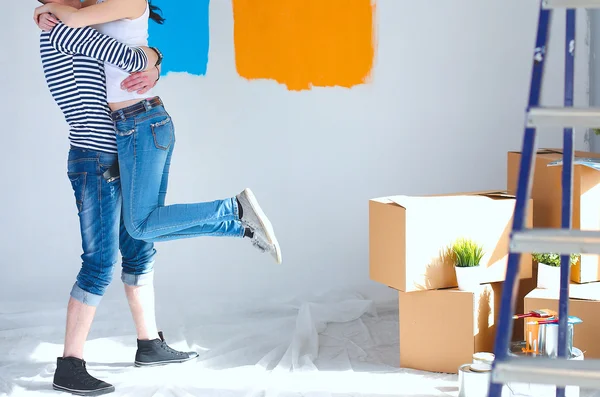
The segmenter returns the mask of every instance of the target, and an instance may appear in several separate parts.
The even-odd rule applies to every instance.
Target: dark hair
[[[150,13],[149,18],[156,22],[157,23],[162,25],[164,23],[165,19],[159,14],[162,14],[162,10],[158,7],[153,5],[152,4],[150,0],[148,0],[149,7],[150,9]]]

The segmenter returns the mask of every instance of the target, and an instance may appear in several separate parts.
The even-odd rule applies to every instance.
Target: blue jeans
[[[121,183],[119,179],[109,182],[102,175],[117,159],[117,155],[72,147],[69,152],[67,173],[72,186],[80,223],[82,246],[82,266],[71,292],[72,297],[88,305],[97,306],[112,280],[114,267],[118,260],[118,250],[122,253],[122,282],[133,286],[144,285],[152,282],[155,251],[153,244],[132,238],[127,232],[123,222],[122,211]]]
[[[165,205],[170,164],[175,144],[175,137],[173,121],[162,105],[153,108],[147,107],[144,112],[128,117],[123,110],[113,112],[117,133],[117,142],[123,201],[123,218],[126,229],[134,238],[150,242],[164,241],[203,236],[220,236],[243,237],[244,231],[239,216],[236,197],[201,203]]]

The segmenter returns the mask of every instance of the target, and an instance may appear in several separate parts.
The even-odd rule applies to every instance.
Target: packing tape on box
[[[491,371],[482,371],[484,372],[474,371],[471,367],[472,364],[466,364],[459,367],[458,373],[459,382],[459,392],[458,397],[487,397],[488,393]]]

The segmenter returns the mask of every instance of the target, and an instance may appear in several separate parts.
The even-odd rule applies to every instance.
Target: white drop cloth
[[[200,354],[199,360],[188,363],[154,368],[136,368],[132,366],[136,343],[133,325],[125,301],[102,301],[85,352],[88,368],[92,374],[115,385],[117,391],[109,396],[238,397],[294,397],[407,396],[414,397],[457,396],[456,376],[428,373],[398,368],[399,347],[397,302],[375,304],[353,293],[332,293],[326,296],[286,304],[233,306],[214,302],[203,307],[171,307],[164,303],[159,306],[158,319],[168,341],[173,348],[197,350]],[[65,308],[59,303],[34,306],[23,304],[0,304],[0,396],[56,396],[51,387],[56,358],[62,354]]]

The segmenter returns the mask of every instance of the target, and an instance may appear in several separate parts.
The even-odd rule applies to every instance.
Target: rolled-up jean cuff
[[[100,301],[102,300],[102,296],[90,293],[86,291],[81,288],[75,283],[70,293],[71,297],[80,302],[86,305],[95,307],[99,305]]]
[[[153,271],[143,274],[136,275],[123,272],[121,278],[123,283],[130,286],[142,286],[149,285],[153,283],[154,275],[154,271]]]

